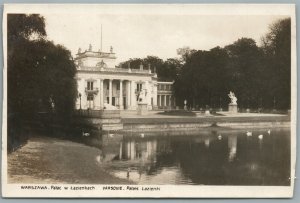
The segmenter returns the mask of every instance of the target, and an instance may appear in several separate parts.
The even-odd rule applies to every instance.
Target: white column
[[[156,108],[158,104],[157,103],[157,84],[153,84],[153,106]]]
[[[124,109],[123,106],[123,87],[122,83],[123,85],[123,80],[120,80],[120,84],[119,97],[119,105],[121,110]]]
[[[130,143],[131,142],[127,142],[127,158],[130,159],[131,146]]]
[[[132,141],[130,143],[131,150],[130,155],[130,159],[133,160],[135,159],[135,150],[136,152],[135,147],[135,143],[136,142]]]
[[[164,95],[164,99],[165,97],[164,102],[164,106],[166,106],[166,103],[167,97],[168,96]]]
[[[103,86],[103,81],[105,80],[101,79],[100,80],[99,94],[100,98],[100,109],[103,109],[104,93]]]
[[[109,104],[112,105],[112,81],[110,78],[109,83]]]
[[[96,79],[96,83],[94,83],[94,89],[98,89],[98,91],[94,98],[94,109],[99,110],[100,108],[100,94],[99,90],[100,84],[100,79]]]
[[[135,91],[136,85],[135,81],[131,81],[131,86],[130,84],[131,88],[131,107],[132,109],[136,109],[136,98]]]
[[[151,95],[152,91],[151,86],[147,80],[145,83],[145,86],[147,87],[145,87],[147,91],[146,99],[148,106],[148,110],[150,106],[151,108]]]
[[[163,97],[163,95],[160,95],[160,107],[163,107],[162,101]]]
[[[126,84],[126,90],[127,88],[126,94],[127,104],[127,108],[131,106],[131,102],[130,102],[131,100],[131,96],[130,91],[131,93],[130,81],[127,81]]]
[[[120,161],[122,158],[123,146],[121,141],[120,143],[120,147],[119,156]]]
[[[79,78],[77,78],[76,83],[77,81],[78,95],[76,102],[76,109],[80,109],[80,105],[81,101],[82,98],[81,98],[80,99],[79,94],[81,94],[81,96],[82,97],[81,81],[81,79]]]
[[[81,96],[81,108],[83,109],[87,109],[87,96],[85,92],[86,85],[86,81],[83,79],[81,79],[80,82],[81,83],[80,87],[81,91],[80,90]]]
[[[151,141],[147,141],[146,147],[147,157],[148,159],[151,155],[152,148]]]

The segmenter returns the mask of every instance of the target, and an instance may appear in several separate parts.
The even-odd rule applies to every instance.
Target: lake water
[[[121,135],[109,133],[101,136],[101,153],[97,159],[108,172],[118,177],[133,181],[137,184],[179,184],[202,185],[290,185],[290,131],[287,129],[271,129],[270,133],[267,129],[251,130],[252,135],[245,130],[210,130],[206,129],[198,132],[188,132],[172,134],[164,133],[130,133]]]

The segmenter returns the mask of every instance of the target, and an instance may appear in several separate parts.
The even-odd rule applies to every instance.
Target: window
[[[87,83],[87,90],[93,90],[93,82],[89,81]]]
[[[142,84],[138,83],[137,84],[137,91],[141,91],[142,89]]]
[[[120,90],[120,85],[121,84],[117,83],[117,90]]]
[[[87,98],[88,101],[93,101],[93,95],[88,95]]]

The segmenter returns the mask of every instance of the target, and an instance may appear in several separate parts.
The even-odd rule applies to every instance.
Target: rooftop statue
[[[102,61],[97,63],[96,66],[102,68],[107,68],[107,64],[102,60]]]
[[[228,95],[231,100],[231,101],[230,105],[231,104],[237,105],[237,98],[233,92],[231,90],[230,93]]]

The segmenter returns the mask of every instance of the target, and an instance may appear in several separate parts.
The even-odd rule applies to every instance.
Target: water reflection
[[[245,131],[211,131],[199,132],[189,135],[149,134],[145,133],[143,137],[139,134],[121,135],[116,134],[112,136],[108,135],[102,135],[101,153],[96,158],[97,162],[102,164],[108,171],[118,177],[131,180],[139,184],[193,184],[216,185],[289,185],[290,161],[290,131],[281,129],[272,129],[272,133],[268,134],[268,130],[252,130],[252,135],[248,136]],[[264,134],[263,138],[259,138],[261,134]]]
[[[237,135],[231,135],[229,136],[228,137],[228,150],[229,148],[228,158],[229,162],[235,161],[234,160],[236,156],[237,150]]]

